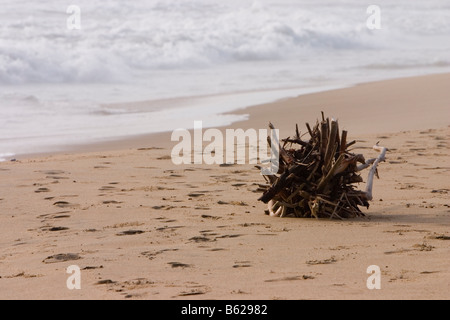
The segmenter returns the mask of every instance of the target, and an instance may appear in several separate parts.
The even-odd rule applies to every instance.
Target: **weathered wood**
[[[286,186],[289,181],[288,179],[292,174],[297,175],[299,175],[302,171],[306,169],[306,166],[302,164],[298,164],[293,166],[284,172],[275,182],[258,200],[267,203],[271,200]]]
[[[306,126],[311,138],[312,140],[314,136],[314,135],[312,130],[309,124],[310,123],[306,123]]]
[[[336,139],[338,127],[336,120],[331,123],[331,129],[329,135],[328,142],[325,153],[324,162],[325,170],[327,173],[331,166],[331,162],[332,158],[333,155],[336,150]]]
[[[292,139],[288,138],[286,139],[282,139],[283,142],[291,143],[296,144],[298,144],[302,146],[307,147],[311,145],[307,142],[303,141],[299,138],[296,138]]]
[[[372,193],[373,183],[373,178],[377,171],[377,167],[378,165],[381,161],[385,161],[385,157],[387,150],[387,148],[378,146],[378,144],[377,144],[372,148],[380,153],[379,154],[379,155],[375,160],[369,172],[368,177],[366,191],[365,190],[366,197],[369,201],[373,199]]]
[[[345,152],[345,151],[347,147],[346,138],[347,140],[347,132],[348,131],[344,130],[343,129],[341,137],[340,150],[340,154],[346,153]]]
[[[377,173],[377,167],[381,161],[384,161],[387,149],[376,145],[372,147],[380,153],[377,158],[365,160],[363,155],[349,152],[348,147],[352,146],[356,141],[347,142],[348,132],[344,130],[340,135],[338,120],[326,118],[322,111],[322,121],[317,121],[313,129],[307,122],[306,126],[310,137],[309,141],[302,141],[298,125],[296,125],[294,138],[283,139],[284,145],[280,147],[280,167],[279,176],[265,176],[266,181],[271,182],[265,189],[261,187],[257,190],[264,190],[262,195],[258,200],[268,204],[268,211],[271,216],[283,217],[291,215],[297,217],[334,218],[340,219],[360,216],[364,215],[358,206],[369,206],[369,202],[372,198],[373,178]],[[360,171],[371,166],[367,183],[366,191],[356,190],[353,184],[363,181]],[[274,129],[274,125],[270,123],[269,128]],[[274,143],[268,139],[269,144]]]

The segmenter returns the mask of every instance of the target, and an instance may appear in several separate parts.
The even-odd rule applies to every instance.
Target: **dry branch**
[[[373,177],[377,174],[377,168],[380,162],[385,160],[387,149],[376,144],[373,149],[379,152],[379,157],[366,161],[363,155],[350,153],[348,149],[355,141],[347,142],[348,133],[344,130],[339,135],[339,125],[337,120],[326,118],[322,111],[322,121],[318,121],[313,128],[306,122],[307,130],[310,136],[309,142],[302,140],[297,124],[294,138],[283,139],[284,146],[280,144],[280,169],[279,176],[264,176],[271,183],[263,189],[263,194],[258,200],[268,204],[268,214],[281,217],[287,216],[325,218],[348,218],[364,216],[358,206],[364,206],[369,207],[369,202],[372,198]],[[368,176],[366,190],[362,191],[356,189],[354,184],[364,181],[359,172],[371,166]],[[274,126],[270,123],[270,128],[274,130]]]

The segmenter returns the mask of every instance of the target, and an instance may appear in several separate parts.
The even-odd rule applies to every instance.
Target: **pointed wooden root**
[[[372,148],[375,150],[379,152],[379,156],[374,160],[371,168],[368,174],[367,186],[365,192],[367,201],[371,201],[373,198],[372,191],[373,187],[373,183],[374,175],[375,175],[377,171],[377,167],[380,162],[385,161],[385,156],[388,149],[385,147],[378,146],[378,144],[377,144]]]
[[[281,214],[281,210],[282,212],[283,208],[282,206],[278,206],[276,205],[276,201],[272,200],[270,200],[267,204],[267,208],[269,211],[269,215],[272,217],[279,217]]]
[[[269,215],[275,217],[282,217],[286,214],[286,210],[285,206],[279,204],[279,202],[272,200],[270,200],[267,205],[268,207]]]

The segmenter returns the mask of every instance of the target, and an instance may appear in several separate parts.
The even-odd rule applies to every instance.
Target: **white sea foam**
[[[234,116],[221,116],[217,113],[242,107],[243,102],[253,104],[281,98],[282,88],[300,88],[284,92],[285,96],[297,95],[311,88],[315,90],[373,80],[450,71],[450,5],[440,0],[420,1],[402,0],[396,1],[380,0],[376,2],[381,8],[381,30],[369,30],[366,26],[367,6],[356,0],[329,1],[283,0],[231,0],[224,2],[213,0],[110,1],[78,0],[73,2],[81,8],[81,30],[67,30],[67,5],[57,0],[46,0],[33,3],[14,0],[2,0],[0,14],[0,152],[22,153],[30,150],[42,151],[58,145],[119,136],[169,130],[175,125],[187,126],[195,115],[216,125],[224,125],[241,118]],[[136,113],[134,109],[105,109],[104,103],[133,101],[154,99],[153,109],[149,108]],[[219,95],[214,98],[197,98],[182,106],[167,108],[169,97]],[[227,94],[231,92],[252,92],[252,98]]]
[[[82,30],[76,31],[66,29],[66,8],[58,0],[49,0],[31,4],[14,0],[4,0],[2,6],[0,36],[0,84],[15,84],[37,82],[53,83],[135,81],[137,75],[154,70],[203,68],[235,62],[262,60],[272,61],[305,58],[311,60],[312,55],[328,53],[349,49],[362,55],[367,51],[389,47],[384,58],[400,58],[394,54],[402,54],[406,61],[414,58],[420,63],[440,57],[443,61],[450,62],[448,54],[436,51],[431,57],[423,52],[424,40],[429,44],[447,50],[449,45],[429,38],[430,36],[450,40],[450,8],[438,0],[424,2],[414,1],[379,1],[382,11],[382,28],[378,33],[366,28],[367,13],[359,1],[249,1],[235,0],[224,3],[210,0],[174,0],[135,2],[77,0],[81,13]]]
[[[0,153],[0,162],[8,161],[7,160],[7,159],[11,159],[14,155],[13,153]]]

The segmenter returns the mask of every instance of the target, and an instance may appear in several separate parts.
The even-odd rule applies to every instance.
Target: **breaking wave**
[[[450,34],[450,10],[430,3],[412,6],[410,1],[404,2],[404,6],[411,8],[410,12],[394,6],[385,10],[387,32],[377,34],[367,29],[365,8],[356,1],[341,1],[337,4],[321,1],[311,3],[306,1],[228,1],[224,3],[205,0],[127,2],[116,0],[110,2],[79,0],[81,30],[68,30],[66,7],[56,0],[41,1],[32,5],[10,0],[5,0],[4,13],[0,15],[0,84],[102,82],[127,82],[142,74],[153,70],[206,68],[211,66],[259,60],[279,61],[313,56],[319,52],[338,52],[344,50],[363,51],[383,47],[398,46],[398,40],[408,38],[412,31],[425,37],[431,34]],[[8,7],[14,8],[14,14],[8,14]],[[429,10],[422,10],[424,5]]]

